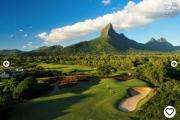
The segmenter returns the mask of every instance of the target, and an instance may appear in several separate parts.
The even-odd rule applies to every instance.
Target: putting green
[[[130,118],[134,115],[133,111],[132,113],[127,113],[119,111],[118,108],[119,101],[125,96],[127,95],[127,89],[132,87],[145,86],[149,86],[145,82],[138,80],[135,79],[121,82],[114,79],[102,79],[101,81],[95,80],[91,80],[88,82],[83,82],[76,86],[68,88],[62,89],[58,92],[34,99],[31,101],[24,103],[19,104],[14,106],[14,110],[11,116],[11,120],[67,120],[130,120]]]

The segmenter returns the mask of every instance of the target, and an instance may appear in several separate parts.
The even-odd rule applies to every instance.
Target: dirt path
[[[145,87],[137,87],[133,88],[130,92],[130,95],[131,93],[132,97],[127,98],[122,101],[119,105],[118,108],[122,111],[126,112],[130,112],[135,110],[139,101],[146,97],[150,92],[152,89],[153,88]]]

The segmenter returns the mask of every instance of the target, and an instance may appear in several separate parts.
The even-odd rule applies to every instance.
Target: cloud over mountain
[[[172,3],[172,0],[143,0],[142,2],[136,3],[131,1],[121,10],[102,16],[100,16],[94,19],[88,19],[84,21],[75,23],[76,24],[70,25],[69,25],[58,28],[53,29],[49,32],[43,32],[38,34],[37,36],[42,39],[46,42],[50,42],[55,43],[60,41],[69,40],[85,36],[91,33],[99,31],[108,23],[112,23],[115,29],[122,30],[140,26],[150,23],[154,21],[159,18],[166,17],[170,17],[172,12],[173,15],[177,15],[180,10],[180,0],[173,0],[177,2],[177,5]]]

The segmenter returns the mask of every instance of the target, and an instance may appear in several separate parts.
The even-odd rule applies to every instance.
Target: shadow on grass
[[[77,103],[79,103],[83,100],[94,96],[91,94],[80,94],[87,90],[94,85],[98,84],[99,82],[99,80],[94,78],[95,79],[90,79],[89,81],[85,82],[81,82],[77,85],[75,86],[62,89],[61,88],[59,92],[52,94],[44,96],[46,97],[50,97],[54,95],[60,94],[71,93],[76,93],[75,95],[68,97],[59,98],[45,101],[39,101],[35,102],[23,103],[19,105],[17,105],[12,113],[12,115],[11,120],[51,120],[56,118],[67,114],[71,112],[70,110],[71,106]]]
[[[99,84],[99,81],[101,81],[97,78],[90,78],[89,80],[82,82],[80,82],[76,85],[69,87],[60,89],[61,93],[68,93],[66,92],[70,93],[68,92],[73,93],[80,94],[89,89],[93,86]]]
[[[76,95],[78,96],[74,96],[68,97],[55,99],[46,101],[42,101],[30,103],[21,104],[18,108],[13,111],[14,116],[11,117],[12,120],[51,120],[56,118],[67,114],[71,112],[70,109],[72,105],[80,102],[84,99],[87,99],[88,97],[92,97],[92,95]]]
[[[123,97],[118,99],[113,105],[118,111],[123,112],[125,111],[123,111],[119,109],[119,105],[126,99],[129,97],[129,94],[125,94]],[[125,112],[125,113],[126,113],[127,112]]]

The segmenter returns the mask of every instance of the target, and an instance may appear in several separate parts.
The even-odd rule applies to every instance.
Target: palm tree
[[[9,79],[11,80],[7,80],[4,85],[3,92],[7,92],[5,93],[11,92],[15,89],[16,85],[16,81],[13,80],[15,79]]]

